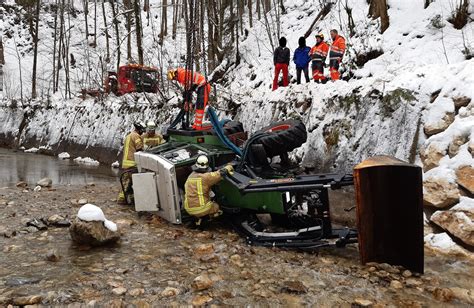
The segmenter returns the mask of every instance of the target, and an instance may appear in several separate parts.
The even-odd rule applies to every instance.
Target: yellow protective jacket
[[[165,142],[161,134],[157,133],[156,133],[152,135],[148,133],[144,133],[142,136],[143,141],[144,145],[146,148],[150,148],[155,147]]]
[[[185,184],[185,202],[184,206],[186,211],[191,215],[198,215],[207,211],[212,207],[212,201],[210,201],[209,195],[212,186],[213,186],[222,180],[222,176],[219,171],[214,172],[210,172],[204,173],[193,172],[188,178]]]
[[[134,157],[134,153],[138,151],[143,150],[143,144],[142,137],[136,132],[134,131],[132,132],[126,136],[124,144],[123,157],[121,166],[124,170],[125,169],[136,167],[136,163]]]

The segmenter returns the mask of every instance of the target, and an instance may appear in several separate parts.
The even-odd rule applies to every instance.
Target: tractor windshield
[[[136,87],[137,92],[156,92],[157,87],[158,73],[155,71],[136,69],[135,69],[131,71],[131,78],[134,82]]]

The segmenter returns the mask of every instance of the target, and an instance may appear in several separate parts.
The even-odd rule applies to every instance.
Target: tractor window
[[[131,79],[133,80],[138,91],[147,92],[155,92],[154,89],[156,88],[157,82],[157,72],[153,71],[149,71],[137,69],[131,71]]]

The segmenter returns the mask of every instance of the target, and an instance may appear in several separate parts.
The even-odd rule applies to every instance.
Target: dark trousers
[[[310,78],[309,77],[308,66],[307,66],[303,68],[297,67],[296,66],[297,80],[297,84],[300,84],[301,82],[301,73],[304,72],[304,75],[306,82],[309,82]]]

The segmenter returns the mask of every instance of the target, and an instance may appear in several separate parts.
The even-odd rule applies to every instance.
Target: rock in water
[[[120,238],[120,234],[116,231],[112,231],[105,227],[103,221],[84,221],[80,219],[76,219],[71,225],[69,229],[72,240],[78,244],[94,246],[100,246],[108,244],[116,243]]]
[[[36,184],[37,185],[43,187],[50,187],[52,184],[52,179],[48,178],[43,178],[39,180]]]
[[[213,281],[205,274],[204,274],[195,278],[192,284],[193,289],[197,291],[201,291],[209,288],[212,287],[213,283]]]

